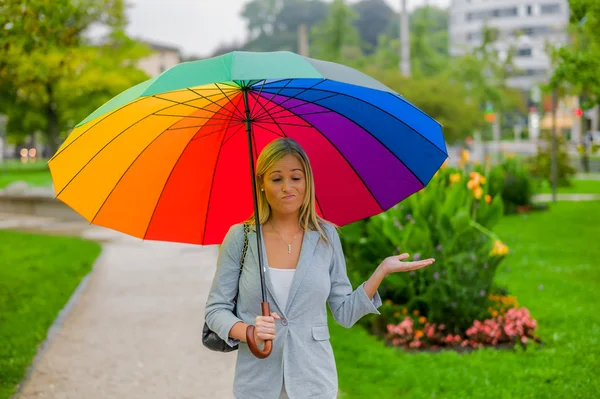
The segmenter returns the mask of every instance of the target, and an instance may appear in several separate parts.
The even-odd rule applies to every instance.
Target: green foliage
[[[600,214],[600,202],[558,202],[547,212],[505,216],[493,230],[504,237],[511,249],[511,254],[502,263],[497,273],[497,280],[508,288],[539,322],[539,332],[544,344],[522,350],[484,349],[469,353],[457,353],[453,351],[409,353],[385,346],[383,342],[360,328],[345,329],[330,319],[331,339],[338,367],[341,396],[347,399],[378,398],[412,399],[417,398],[477,399],[500,398],[591,398],[597,396],[600,386],[597,371],[600,367],[600,350],[597,333],[600,329],[600,313],[593,310],[600,301],[600,293],[595,282],[600,281],[600,271],[597,260],[600,256],[600,246],[589,245],[596,240]]]
[[[524,111],[525,106],[517,90],[507,86],[507,78],[516,70],[512,60],[513,50],[509,51],[507,57],[503,61],[493,46],[496,39],[496,31],[485,26],[482,31],[483,39],[482,44],[469,53],[455,59],[446,72],[446,77],[451,80],[461,82],[467,89],[468,95],[475,104],[483,110],[487,104],[491,104],[496,112],[502,113],[515,108]]]
[[[358,32],[353,24],[358,16],[350,7],[345,4],[344,0],[334,0],[329,9],[329,13],[326,19],[312,29],[311,36],[314,40],[311,49],[311,56],[321,59],[336,62],[341,62],[346,59],[355,59],[362,56],[359,45],[360,41]]]
[[[521,162],[515,157],[508,157],[500,164],[495,166],[490,170],[488,175],[489,193],[492,197],[501,196],[504,204],[505,213],[515,213],[517,206],[528,206],[532,204],[532,197],[534,193],[534,181],[525,163]]]
[[[547,181],[551,186],[552,182],[552,135],[548,132],[543,132],[540,138],[540,142],[538,146],[537,154],[529,159],[529,167],[531,172],[534,177]],[[556,159],[557,167],[557,186],[570,186],[572,177],[576,174],[576,169],[572,166],[567,149],[567,139],[562,135],[557,135],[557,155]]]
[[[88,0],[84,1],[60,0],[57,4],[42,0],[35,0],[22,4],[14,2],[2,6],[0,25],[5,27],[0,39],[0,98],[0,110],[8,116],[7,133],[17,136],[31,134],[38,130],[43,132],[51,151],[55,150],[65,133],[88,114],[112,97],[127,88],[148,78],[136,66],[138,59],[149,54],[149,49],[129,39],[123,32],[124,24],[124,0]],[[102,44],[93,45],[86,42],[81,33],[93,23],[108,25],[109,33]]]
[[[413,273],[398,273],[387,277],[380,290],[383,299],[406,306],[410,310],[418,310],[432,322],[445,324],[452,331],[462,331],[470,326],[474,320],[479,319],[485,315],[489,304],[488,294],[496,290],[494,279],[497,267],[503,258],[504,250],[498,250],[499,240],[490,230],[496,225],[503,213],[502,199],[499,195],[488,203],[486,185],[480,175],[467,176],[449,168],[441,170],[425,189],[384,213],[342,228],[342,232],[351,280],[356,284],[368,278],[374,263],[381,260],[381,256],[403,253],[435,258],[436,262],[431,266]],[[378,333],[390,320],[380,318],[375,320],[374,328]],[[481,188],[480,199],[475,199],[476,187]],[[468,183],[473,190],[467,188]]]
[[[600,4],[597,0],[569,0],[570,14],[570,40],[567,45],[553,49],[552,53],[555,65],[554,72],[550,84],[552,86],[569,86],[573,92],[584,96],[584,108],[590,108],[595,104],[600,104]]]
[[[48,329],[66,303],[81,280],[90,272],[92,264],[100,252],[100,246],[96,243],[74,238],[41,236],[0,230],[0,308],[0,398],[11,397],[34,357],[39,346],[46,337]]]

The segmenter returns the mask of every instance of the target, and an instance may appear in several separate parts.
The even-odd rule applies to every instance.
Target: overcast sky
[[[249,0],[129,0],[131,7],[128,12],[129,25],[128,33],[135,38],[149,40],[179,47],[183,55],[196,55],[200,56],[209,55],[219,44],[224,42],[243,41],[245,37],[245,24],[239,15],[243,5]],[[447,7],[451,0],[407,0],[409,9],[428,3],[432,5]],[[395,11],[399,10],[401,0],[385,0]]]

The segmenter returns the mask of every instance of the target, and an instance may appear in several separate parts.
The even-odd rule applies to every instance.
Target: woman
[[[241,276],[238,270],[244,239],[243,224],[231,226],[220,249],[216,272],[206,306],[206,321],[209,327],[231,346],[239,344],[234,383],[234,394],[237,399],[253,398],[260,399],[292,398],[331,399],[336,397],[338,388],[336,367],[328,332],[326,304],[328,303],[336,322],[348,328],[368,313],[380,314],[376,309],[382,304],[377,289],[384,278],[390,273],[410,271],[430,265],[435,260],[429,259],[416,262],[402,262],[409,254],[388,257],[378,266],[368,280],[353,290],[346,273],[346,267],[339,236],[334,226],[316,214],[314,180],[309,160],[301,147],[292,139],[277,139],[266,146],[259,156],[256,167],[259,211],[263,242],[263,258],[268,298],[272,311],[271,316],[261,316],[261,295],[256,238],[254,228],[248,235],[248,248]],[[267,340],[273,340],[273,348],[270,356],[261,360],[253,356],[246,343],[246,329],[252,322],[255,326],[254,337],[260,347]],[[234,305],[232,301],[238,291],[238,276],[239,288],[237,315],[232,312]],[[244,223],[255,225],[254,215]]]

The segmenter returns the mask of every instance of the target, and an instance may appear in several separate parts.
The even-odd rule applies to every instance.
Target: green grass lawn
[[[12,161],[7,161],[3,164],[0,163],[0,189],[4,188],[9,184],[15,181],[24,181],[34,186],[51,185],[52,182],[50,173],[47,167],[45,160],[40,160],[34,163],[23,164],[19,161],[10,160]]]
[[[96,243],[74,238],[27,234],[0,230],[0,399],[10,398],[21,381],[39,346],[46,337],[49,328],[83,277],[88,274],[94,261],[100,252],[100,246]]]
[[[557,193],[562,194],[600,194],[600,180],[578,180],[572,179],[572,186],[568,187],[557,187]],[[540,193],[552,193],[552,188],[548,182],[544,181],[543,183],[537,191]]]
[[[598,234],[600,222],[600,202],[565,202],[551,205],[550,211],[504,218],[495,230],[511,249],[511,253],[503,263],[498,273],[498,282],[507,286],[511,295],[516,295],[520,304],[527,307],[538,322],[538,332],[545,345],[515,351],[486,349],[460,354],[449,351],[442,353],[408,353],[386,347],[359,327],[344,329],[331,320],[330,325],[343,398],[555,398],[596,398],[600,389],[598,374],[600,368],[600,278]]]

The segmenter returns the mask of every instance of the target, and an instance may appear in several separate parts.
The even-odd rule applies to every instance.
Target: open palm
[[[394,256],[387,257],[381,264],[381,266],[386,275],[393,273],[402,272],[406,272],[416,270],[430,265],[435,262],[435,259],[431,258],[416,261],[412,261],[404,262],[404,260],[410,257],[408,253],[403,254]]]

